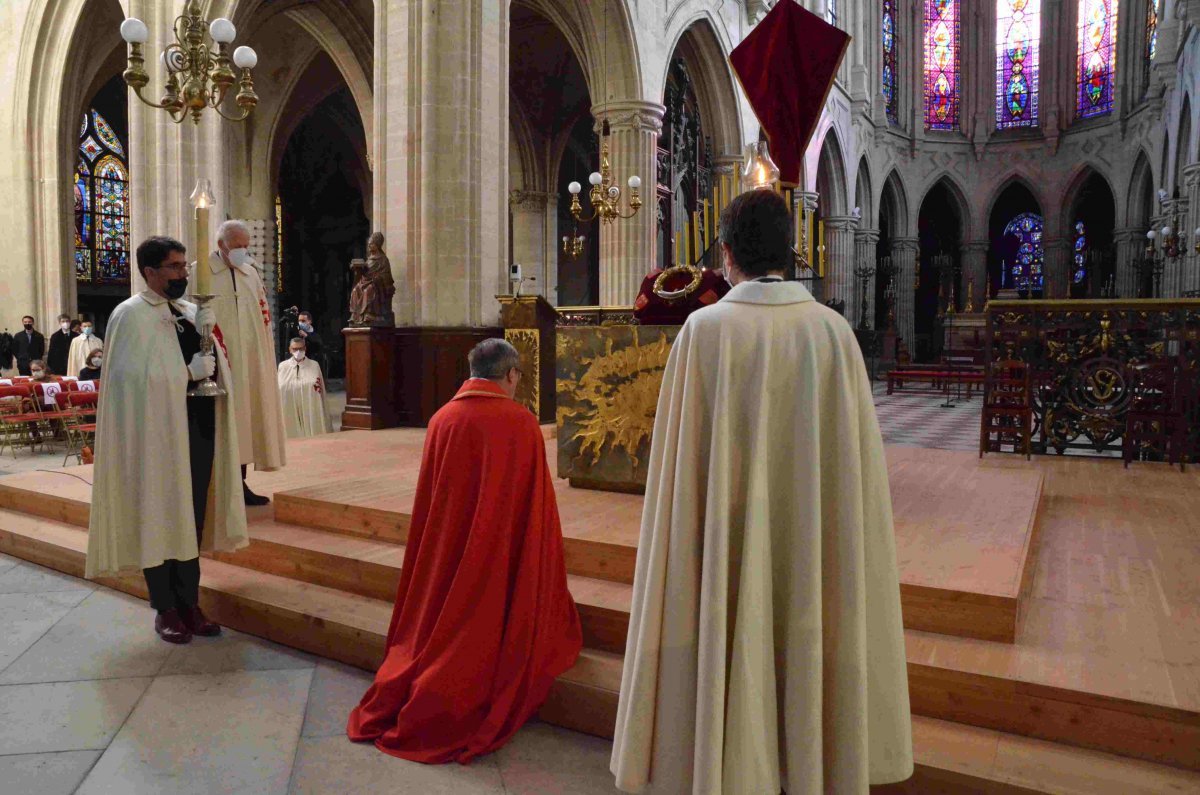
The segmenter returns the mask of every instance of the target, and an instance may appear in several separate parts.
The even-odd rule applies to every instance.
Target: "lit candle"
[[[700,214],[698,210],[693,212],[692,236],[693,242],[693,249],[694,255],[692,259],[693,264],[702,256],[703,252],[702,242],[700,227]]]
[[[679,233],[676,231],[674,238],[674,245],[673,258],[675,266],[679,266],[681,254],[680,237]]]
[[[713,231],[710,209],[710,203],[707,199],[703,200],[705,228],[705,236],[706,242],[710,242],[713,238],[712,229]]]
[[[721,200],[721,176],[717,174],[717,178],[714,180],[713,191],[713,211],[717,221],[719,224],[719,216],[723,207]],[[715,238],[715,229],[714,236]]]
[[[190,198],[195,209],[195,221],[196,237],[194,248],[196,266],[194,275],[195,279],[191,291],[194,295],[210,295],[210,270],[206,257],[209,229],[209,212],[214,200],[209,188],[209,180],[200,178]]]

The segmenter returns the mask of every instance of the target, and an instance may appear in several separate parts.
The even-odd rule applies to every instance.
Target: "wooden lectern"
[[[540,295],[521,296],[501,295],[496,297],[500,304],[500,321],[505,337],[520,353],[523,377],[516,396],[517,400],[531,409],[542,424],[555,422],[556,406],[556,377],[555,372],[557,310]]]

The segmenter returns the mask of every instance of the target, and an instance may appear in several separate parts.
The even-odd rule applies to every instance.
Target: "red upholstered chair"
[[[1126,427],[1122,442],[1124,466],[1149,451],[1163,453],[1171,464],[1179,463],[1181,470],[1185,469],[1187,457],[1187,411],[1181,367],[1174,360],[1156,360],[1131,367],[1132,399],[1126,417]]]
[[[991,362],[986,373],[984,403],[982,410],[980,437],[980,458],[986,452],[1005,452],[1004,446],[1011,446],[1013,452],[1023,452],[1028,459],[1031,455],[1033,415],[1030,372],[1027,363],[1013,360]]]
[[[61,406],[65,404],[67,417],[64,421],[64,426],[68,444],[64,464],[73,454],[79,463],[83,463],[82,449],[93,445],[96,427],[95,416],[98,404],[99,394],[95,392],[85,392],[75,391],[62,393],[57,396]]]

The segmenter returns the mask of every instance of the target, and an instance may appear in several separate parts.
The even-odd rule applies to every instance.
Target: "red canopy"
[[[781,182],[793,186],[799,183],[803,155],[820,115],[838,67],[850,40],[849,35],[804,9],[792,0],[779,0],[769,13],[731,53],[730,62],[767,137],[773,159],[780,169]]]

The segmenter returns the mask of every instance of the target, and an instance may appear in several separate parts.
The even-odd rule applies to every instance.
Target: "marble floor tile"
[[[15,566],[20,562],[19,559],[6,555],[0,553],[0,574]]]
[[[613,743],[609,741],[534,721],[522,728],[511,741],[494,755],[498,764],[506,793],[514,795],[609,795],[617,792],[609,766]]]
[[[373,675],[365,671],[330,661],[321,661],[315,671],[302,733],[306,737],[344,736],[350,711],[357,705],[373,681]]]
[[[17,660],[0,673],[0,684],[88,680],[121,677],[154,676],[174,647],[158,638],[153,629],[154,613],[145,601],[105,589],[93,592]]]
[[[0,594],[9,593],[34,593],[54,591],[94,591],[98,587],[94,583],[30,563],[22,561],[6,568],[4,563],[0,563]]]
[[[311,681],[311,670],[237,672],[209,675],[159,676],[79,789],[79,795],[161,793],[174,795],[232,793],[243,795],[263,795],[286,792]]]
[[[103,749],[108,745],[152,681],[146,677],[94,681],[0,686],[0,755],[39,753],[70,750]]]
[[[442,765],[425,765],[402,760],[383,753],[370,744],[353,743],[342,737],[302,738],[293,772],[290,791],[294,795],[343,795],[347,793],[387,793],[391,795],[501,795],[505,792],[495,761],[490,758],[480,759],[466,766],[453,763]]]
[[[102,752],[98,750],[0,756],[0,792],[5,795],[23,793],[42,795],[72,795]]]
[[[2,671],[22,654],[88,595],[88,591],[63,591],[34,594],[0,594],[0,671]]]
[[[171,648],[166,660],[159,672],[162,675],[187,674],[204,674],[251,670],[305,669],[314,667],[318,657],[227,628],[222,628],[222,635],[213,638],[194,637],[191,643]]]

